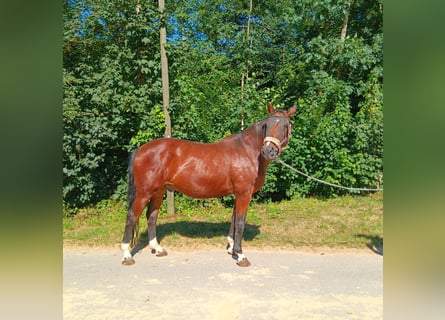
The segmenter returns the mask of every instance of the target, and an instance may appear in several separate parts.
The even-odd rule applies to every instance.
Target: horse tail
[[[128,210],[130,210],[132,206],[136,196],[136,188],[134,182],[134,168],[133,166],[134,162],[138,149],[135,149],[131,154],[130,156],[128,170],[128,175],[129,173],[128,180],[128,193],[127,204]]]

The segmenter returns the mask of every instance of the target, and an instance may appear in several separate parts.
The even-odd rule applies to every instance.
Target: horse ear
[[[297,108],[295,105],[285,113],[288,115],[286,116],[290,118],[295,112],[296,114]]]
[[[275,112],[275,108],[273,107],[271,103],[268,103],[267,105],[268,113],[271,114],[274,112]]]

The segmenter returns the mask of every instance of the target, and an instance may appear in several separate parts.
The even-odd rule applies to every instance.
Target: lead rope
[[[372,189],[366,188],[361,188],[347,187],[331,183],[318,179],[300,171],[299,170],[294,168],[281,160],[282,159],[278,159],[275,161],[279,162],[282,165],[296,172],[301,175],[318,182],[321,183],[331,186],[344,189],[351,191],[383,191],[383,189],[381,188]]]

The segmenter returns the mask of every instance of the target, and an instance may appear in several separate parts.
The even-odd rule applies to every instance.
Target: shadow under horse
[[[131,153],[129,164],[128,210],[121,248],[123,252],[122,264],[130,265],[135,263],[130,251],[130,243],[134,235],[134,228],[143,210],[148,206],[146,214],[148,226],[148,243],[157,257],[167,255],[167,251],[159,245],[156,235],[156,225],[160,207],[166,190],[174,190],[193,198],[214,198],[232,194],[236,197],[228,234],[227,252],[235,258],[239,266],[246,267],[251,264],[242,251],[241,243],[246,223],[246,214],[253,195],[263,186],[268,165],[279,157],[283,149],[288,144],[291,132],[291,117],[297,110],[295,105],[287,111],[274,108],[271,104],[267,104],[268,117],[253,124],[243,131],[214,143],[201,143],[172,138],[161,138],[148,142]]]
[[[163,238],[169,235],[176,234],[189,238],[198,239],[203,239],[218,238],[227,235],[227,231],[230,227],[230,223],[226,222],[179,221],[175,222],[165,223],[157,226],[157,238],[160,243]],[[149,244],[148,233],[148,229],[138,235],[138,239],[131,251],[132,256],[133,256]],[[246,241],[250,241],[260,234],[259,226],[247,223],[244,230],[243,239]],[[155,249],[152,249],[152,253],[156,253]]]

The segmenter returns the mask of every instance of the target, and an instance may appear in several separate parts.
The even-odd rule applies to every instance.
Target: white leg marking
[[[130,252],[129,249],[130,246],[129,243],[121,243],[121,249],[123,252],[123,256],[122,260],[124,260],[128,259],[132,257]]]
[[[245,255],[241,253],[237,253],[237,261],[239,262],[243,260],[243,259],[247,259]]]
[[[156,253],[159,253],[165,250],[158,244],[156,236],[155,238],[149,241],[149,244],[150,248],[155,249]]]
[[[227,238],[228,242],[227,252],[230,254],[233,254],[234,241],[232,237],[228,236]]]

